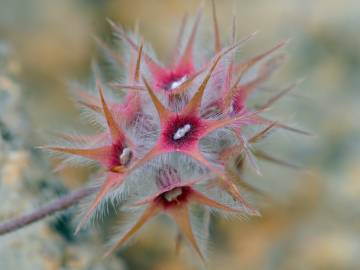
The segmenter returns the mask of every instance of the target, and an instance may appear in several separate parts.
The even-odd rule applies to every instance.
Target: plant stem
[[[64,210],[72,206],[77,203],[83,198],[88,197],[93,191],[94,193],[94,188],[85,187],[75,191],[56,200],[52,201],[46,205],[39,208],[31,213],[12,219],[6,221],[0,224],[0,236],[15,231],[40,220],[59,211]]]

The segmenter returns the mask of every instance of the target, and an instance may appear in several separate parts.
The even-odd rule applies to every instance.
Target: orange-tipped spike
[[[258,158],[266,161],[271,162],[275,164],[291,168],[292,169],[297,169],[295,170],[303,169],[299,165],[288,162],[289,161],[282,160],[276,157],[274,157],[262,151],[258,150],[253,150],[254,155]]]
[[[149,84],[145,78],[143,78],[144,83],[152,101],[158,113],[160,120],[160,122],[164,122],[168,117],[170,113],[164,106],[161,102],[157,97]]]
[[[203,95],[209,80],[210,80],[211,76],[217,65],[224,55],[225,55],[231,51],[238,47],[243,43],[245,42],[253,36],[253,34],[240,41],[234,45],[227,48],[223,50],[223,51],[216,55],[210,68],[205,78],[196,92],[192,98],[184,109],[184,112],[188,113],[197,112],[199,111]]]
[[[289,41],[290,40],[284,40],[269,50],[248,60],[245,62],[240,64],[237,69],[237,72],[242,74],[248,70],[250,68],[261,60],[278,50],[286,45]]]
[[[84,136],[74,135],[59,133],[53,132],[49,132],[51,133],[58,138],[60,138],[66,140],[66,141],[74,143],[74,142],[78,143],[84,141]]]
[[[233,78],[234,64],[235,60],[234,57],[232,57],[229,62],[225,76],[225,78],[223,86],[223,93],[226,94],[231,87],[231,83]]]
[[[53,135],[57,137],[65,140],[69,142],[75,143],[88,142],[95,143],[104,139],[107,135],[106,133],[102,133],[97,135],[81,135],[65,134],[61,133],[51,132]]]
[[[109,23],[114,30],[121,39],[125,39],[125,40],[135,51],[139,50],[138,46],[125,32],[122,28],[110,20],[108,20]],[[154,76],[164,73],[164,69],[153,59],[146,53],[143,53],[143,56],[146,62],[146,63]]]
[[[314,134],[308,131],[293,127],[287,125],[282,123],[277,122],[275,126],[275,127],[279,128],[296,133],[307,136],[314,136]],[[267,119],[259,115],[256,115],[254,118],[255,121],[260,124],[270,124],[274,122],[274,121]]]
[[[142,42],[139,48],[138,53],[136,64],[134,75],[134,82],[138,82],[139,81],[140,73],[141,60],[143,48],[143,42]]]
[[[180,47],[181,41],[183,37],[185,28],[187,21],[187,15],[185,14],[182,19],[178,35],[177,36],[173,53],[172,54],[172,59],[171,63],[176,63],[178,59],[180,51]]]
[[[247,191],[262,197],[268,199],[270,197],[263,192],[246,182],[239,174],[239,173],[234,170],[236,168],[229,169],[231,168],[227,168],[226,172],[228,176],[237,181],[235,182],[243,189]]]
[[[193,48],[195,40],[196,34],[198,27],[202,14],[202,9],[200,9],[197,14],[195,20],[190,36],[184,51],[182,55],[178,65],[186,65],[190,63],[191,63],[192,59]]]
[[[186,106],[184,110],[185,111],[188,113],[193,112],[199,112],[200,107],[203,95],[207,85],[208,81],[209,81],[213,71],[220,60],[221,58],[224,54],[223,53],[219,55],[218,56],[214,61],[204,80],[203,81],[192,98]]]
[[[258,75],[252,80],[243,85],[239,86],[238,85],[244,73],[240,73],[237,79],[228,92],[224,100],[225,108],[229,108],[230,105],[233,97],[239,92],[243,93],[244,96],[247,96],[253,91],[260,85],[266,81],[273,73],[279,65],[283,62],[284,58],[284,55],[279,55],[267,61],[261,68]]]
[[[94,103],[89,102],[84,100],[81,100],[77,102],[79,103],[79,104],[84,106],[85,107],[86,107],[91,110],[95,112],[101,112],[101,107]]]
[[[95,199],[91,204],[89,208],[85,214],[76,228],[75,233],[76,235],[80,230],[88,221],[98,205],[112,187],[113,187],[120,184],[124,180],[123,175],[119,174],[110,173],[105,181],[102,186]]]
[[[101,111],[101,108],[98,101],[94,96],[90,94],[86,91],[79,87],[77,87],[78,91],[76,91],[77,101],[80,104],[85,106],[94,111],[99,112]]]
[[[216,9],[215,2],[216,1],[212,0],[212,14],[213,20],[214,38],[214,49],[217,54],[221,49],[221,45],[219,29],[216,13]]]
[[[263,192],[249,184],[244,180],[237,176],[237,182],[239,186],[245,190],[263,198],[265,198],[269,199],[269,196],[267,195]]]
[[[237,187],[233,182],[226,178],[219,178],[218,180],[221,187],[225,189],[233,198],[235,200],[242,204],[246,209],[247,212],[252,215],[258,216],[260,215],[258,211],[248,204],[244,198],[242,196],[239,191]]]
[[[297,86],[301,81],[294,83],[290,85],[272,97],[267,101],[263,104],[259,106],[256,106],[257,109],[261,109],[268,108],[277,101],[291,91],[297,87]]]
[[[224,111],[226,107],[227,108],[230,108],[232,100],[235,94],[238,89],[238,84],[239,84],[241,79],[243,75],[243,73],[240,73],[237,77],[235,81],[227,92],[225,97],[224,98]]]
[[[202,133],[202,137],[206,136],[207,135],[217,129],[236,123],[241,123],[242,121],[245,123],[259,116],[256,116],[263,111],[256,111],[250,113],[237,116],[229,118],[229,117],[224,119],[218,120],[209,120],[206,122],[207,126],[206,130]]]
[[[56,147],[47,146],[43,147],[40,148],[42,148],[57,152],[61,152],[63,153],[70,154],[83,157],[101,162],[103,162],[106,158],[110,150],[111,150],[109,146],[99,147],[100,148],[86,149],[71,148],[61,147]]]
[[[271,49],[265,52],[264,53],[254,57],[239,65],[236,72],[239,73],[239,74],[236,80],[229,91],[228,92],[226,97],[224,98],[225,102],[225,108],[229,108],[232,98],[237,90],[238,86],[239,83],[246,71],[248,70],[257,63],[271,54],[284,46],[288,43],[288,40],[287,40],[280,43]],[[264,73],[265,69],[262,69],[262,75],[260,80],[259,76],[253,80],[248,83],[247,85],[242,87],[242,89],[251,89],[251,90],[260,83],[260,82],[265,80]]]
[[[124,84],[117,82],[113,82],[109,84],[112,88],[113,86],[114,88],[124,90],[122,89],[137,91],[146,91],[146,90],[143,86],[137,85],[130,85]]]
[[[286,130],[300,134],[307,136],[314,136],[314,134],[308,131],[300,129],[286,125],[281,123],[277,123],[276,126]]]
[[[102,106],[104,114],[105,117],[113,140],[125,140],[125,137],[123,133],[116,123],[110,110],[109,109],[104,97],[103,92],[103,91],[100,85],[98,85],[99,94],[101,99]]]
[[[241,134],[238,130],[234,129],[235,132],[239,142],[244,151],[245,155],[251,166],[255,171],[257,174],[261,176],[262,174],[255,158],[254,157],[249,144],[245,137]]]
[[[257,77],[247,83],[239,88],[241,91],[245,92],[246,97],[260,85],[266,81],[279,67],[284,61],[285,60],[285,56],[286,55],[282,54],[274,57],[265,62],[261,67],[257,76]]]
[[[179,228],[181,232],[188,240],[203,262],[205,262],[205,260],[194,236],[192,229],[190,220],[188,207],[184,206],[181,207],[173,208],[168,212],[175,221]]]
[[[193,190],[192,199],[200,204],[207,205],[207,206],[231,212],[240,212],[239,210],[235,209],[219,203],[216,201],[211,199],[199,192]]]
[[[151,204],[144,212],[142,215],[133,227],[115,244],[104,256],[105,257],[106,257],[111,254],[114,250],[120,247],[127,241],[136,233],[141,229],[144,224],[152,218],[159,212],[159,207],[155,204]]]
[[[274,127],[275,127],[277,123],[275,122],[273,122],[262,130],[257,133],[248,140],[249,143],[256,143],[262,140],[267,137],[268,134],[269,136],[270,131],[272,131]]]

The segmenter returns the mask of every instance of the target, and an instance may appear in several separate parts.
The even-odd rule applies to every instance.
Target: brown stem
[[[71,193],[51,202],[46,205],[39,208],[31,213],[12,219],[6,221],[0,224],[0,236],[15,231],[40,220],[59,211],[64,210],[72,206],[78,202],[83,198],[88,196],[94,192],[94,188],[85,187]]]

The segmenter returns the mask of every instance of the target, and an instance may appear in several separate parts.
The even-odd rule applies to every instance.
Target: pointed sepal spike
[[[195,251],[199,256],[201,259],[203,263],[205,263],[205,259],[199,247],[193,232],[190,219],[189,210],[187,206],[180,206],[182,207],[173,208],[168,212],[171,217],[172,217],[179,228],[184,237],[188,240]]]
[[[272,130],[276,127],[277,123],[278,122],[272,122],[274,123],[270,123],[268,126],[261,130],[249,139],[248,142],[252,144],[255,143],[256,143],[266,138]]]
[[[293,169],[297,170],[301,170],[302,168],[302,167],[298,165],[285,160],[280,159],[269,154],[263,151],[259,150],[255,149],[257,150],[253,150],[254,155],[259,159],[273,163],[278,165],[287,167]]]
[[[213,0],[211,1],[212,5],[212,14],[213,22],[214,40],[214,47],[215,53],[216,53],[220,52],[221,48],[220,34],[219,29],[216,12],[216,9],[215,0]]]
[[[105,146],[97,148],[88,149],[76,148],[59,147],[51,146],[42,146],[40,148],[56,152],[60,152],[63,153],[82,157],[90,159],[95,160],[103,164],[107,162],[107,157],[109,153],[111,150],[109,146]]]
[[[253,66],[260,61],[278,50],[279,50],[285,46],[289,43],[289,39],[282,41],[269,50],[252,58],[251,58],[243,63],[239,64],[238,68],[237,69],[237,73],[243,74],[244,73]]]
[[[86,143],[95,144],[100,142],[106,139],[107,135],[105,132],[95,135],[83,135],[71,134],[67,134],[55,132],[50,132],[52,135],[56,137],[66,141],[70,143]],[[110,146],[108,150],[106,150],[106,151],[110,150]],[[46,148],[46,145],[45,147],[42,148]]]
[[[125,140],[125,137],[122,131],[119,127],[118,125],[113,117],[112,113],[109,108],[107,103],[106,102],[103,94],[103,90],[99,83],[97,83],[97,87],[99,92],[99,94],[101,101],[102,107],[107,124],[113,141],[120,140],[122,141]]]
[[[315,136],[314,134],[306,130],[304,130],[287,125],[280,122],[277,122],[275,126],[278,128],[279,128],[292,132],[306,136]],[[267,119],[259,115],[254,115],[254,123],[261,124],[269,124],[273,122],[275,122],[274,121]]]
[[[194,190],[192,195],[192,199],[196,202],[200,204],[204,205],[221,210],[227,211],[230,212],[240,212],[240,210],[236,209],[220,203],[212,199],[211,199],[199,192]]]
[[[95,112],[101,112],[101,107],[99,106],[95,103],[89,102],[84,100],[80,100],[78,101],[79,105],[84,106],[84,107],[89,109]]]
[[[143,52],[143,57],[153,76],[157,78],[161,76],[166,72],[163,67],[158,64],[155,60],[146,53]],[[110,20],[108,20],[109,23],[119,38],[125,40],[130,46],[133,50],[138,51],[139,49],[137,44],[125,33],[124,29]]]
[[[160,210],[158,206],[155,204],[150,204],[145,210],[133,227],[113,246],[110,250],[105,253],[104,257],[108,256],[115,251],[115,250],[123,245],[134,235],[152,218],[157,215],[157,214]]]
[[[81,87],[75,86],[77,87],[73,89],[76,90],[75,96],[76,102],[96,112],[100,112],[101,110],[100,104],[98,100],[94,96],[90,94],[85,90]]]
[[[135,85],[125,84],[118,82],[113,82],[108,84],[111,85],[109,86],[116,88],[116,90],[124,90],[137,91],[146,91],[146,90],[143,86],[139,85]]]
[[[241,104],[245,103],[249,95],[254,91],[270,77],[274,72],[284,61],[285,55],[281,54],[274,57],[265,62],[260,68],[259,72],[255,78],[242,85],[239,85],[241,78],[244,73],[240,73],[237,79],[228,92],[225,98],[225,108],[230,108],[230,105],[233,99],[237,97],[237,95],[241,97],[237,103]]]
[[[262,174],[258,165],[256,159],[253,155],[252,151],[251,150],[251,146],[248,142],[244,135],[243,135],[239,132],[238,131],[236,135],[237,137],[239,142],[244,151],[245,155],[251,166],[254,170],[259,176],[262,176]]]
[[[214,61],[207,74],[205,78],[196,92],[189,102],[186,106],[184,110],[187,113],[199,113],[200,109],[201,102],[207,85],[216,66],[220,60],[223,55],[224,54],[220,54]]]
[[[254,111],[256,112],[252,112],[240,115],[233,117],[228,117],[223,119],[217,120],[212,120],[206,121],[207,127],[205,131],[203,132],[202,137],[204,137],[217,129],[219,129],[228,126],[235,125],[239,126],[240,125],[246,125],[250,122],[255,122],[252,124],[262,124],[265,122],[258,120],[258,114],[262,112],[263,111]],[[268,124],[268,122],[265,123]]]
[[[84,225],[88,222],[95,210],[100,203],[105,197],[111,188],[112,188],[122,183],[124,179],[124,175],[113,173],[110,172],[107,177],[107,178],[101,187],[93,202],[91,204],[89,208],[86,212],[76,228],[75,232],[75,236],[79,232]]]
[[[307,136],[315,136],[314,134],[306,130],[304,130],[290,126],[280,123],[276,123],[278,124],[276,126],[285,130],[296,133]]]
[[[261,109],[268,108],[287,94],[291,91],[295,89],[303,80],[300,80],[290,85],[282,90],[278,93],[271,97],[264,103],[262,105],[256,106],[256,109]]]
[[[200,20],[202,16],[202,6],[198,11],[196,16],[195,21],[193,25],[189,39],[182,55],[180,59],[179,58],[179,63],[177,64],[177,68],[183,67],[186,66],[192,66],[193,64],[193,49],[195,41],[197,29],[200,22]]]
[[[262,196],[260,197],[265,198],[269,199],[269,196],[267,195],[263,192],[257,188],[256,188],[248,183],[238,175],[236,175],[236,179],[239,186],[243,189],[249,192],[258,196]]]
[[[243,197],[240,192],[238,188],[233,182],[228,179],[224,177],[218,179],[219,183],[219,184],[224,190],[228,192],[229,195],[233,197],[233,199],[237,201],[238,203],[242,204],[246,212],[251,215],[256,216],[260,216],[260,215],[259,211],[253,208]]]
[[[182,19],[178,34],[176,38],[175,46],[173,51],[172,54],[171,60],[172,65],[176,64],[177,63],[180,52],[180,47],[184,34],[184,33],[188,18],[187,14],[185,14]]]
[[[278,50],[285,46],[288,42],[290,41],[286,40],[281,42],[275,46],[273,48],[242,63],[236,68],[236,73],[238,73],[237,79],[235,81],[224,99],[225,103],[225,108],[229,108],[232,99],[238,90],[239,90],[238,85],[246,72],[252,67],[259,62]],[[261,82],[267,78],[264,76],[269,74],[269,70],[264,70],[267,65],[264,65],[261,71],[262,75],[249,82],[246,86],[241,87],[240,89],[248,89],[247,91],[251,90]],[[267,72],[266,75],[265,71]]]
[[[201,84],[193,96],[184,109],[185,114],[186,113],[199,113],[200,109],[201,102],[207,85],[211,77],[213,72],[220,61],[226,54],[232,51],[248,40],[256,34],[254,33],[242,40],[229,47],[224,49],[214,57],[211,65],[206,76]]]
[[[136,63],[134,74],[134,79],[133,77],[134,82],[139,82],[140,72],[141,60],[142,56],[143,46],[144,42],[142,41],[140,46],[138,52]]]
[[[144,77],[143,76],[143,81],[145,85],[151,99],[155,107],[160,119],[160,122],[164,122],[169,116],[170,113],[161,102],[157,97],[150,85]]]

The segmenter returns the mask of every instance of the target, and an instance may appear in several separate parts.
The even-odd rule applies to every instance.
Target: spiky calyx
[[[275,128],[283,128],[293,131],[303,132],[280,123],[266,119],[261,113],[292,88],[282,91],[256,110],[250,108],[247,101],[252,92],[269,79],[273,72],[283,61],[283,54],[274,54],[287,43],[282,42],[266,52],[240,63],[236,62],[236,50],[254,35],[236,42],[235,34],[229,46],[222,46],[216,16],[215,8],[213,4],[214,37],[214,56],[199,64],[196,59],[196,35],[202,12],[198,12],[188,38],[184,38],[185,20],[180,32],[177,46],[174,51],[172,64],[167,67],[160,65],[145,48],[143,43],[130,36],[120,27],[111,22],[114,31],[124,44],[130,57],[127,61],[98,40],[98,44],[112,57],[124,67],[126,80],[111,84],[117,89],[125,90],[126,94],[123,100],[118,101],[105,98],[101,83],[97,83],[98,97],[81,91],[78,95],[79,101],[104,127],[104,131],[98,135],[85,138],[63,135],[62,138],[76,146],[70,147],[58,146],[46,146],[49,150],[96,161],[102,168],[105,176],[94,200],[84,215],[78,227],[77,231],[93,216],[95,211],[101,211],[101,203],[111,195],[137,201],[128,207],[146,207],[139,218],[121,236],[115,247],[122,245],[144,225],[148,220],[160,212],[165,212],[173,219],[200,257],[204,258],[203,251],[198,245],[191,223],[192,215],[191,208],[192,204],[201,204],[205,209],[253,215],[259,215],[258,211],[248,203],[241,192],[241,188],[254,192],[258,191],[239,179],[229,164],[236,157],[243,156],[257,168],[254,156],[261,157],[270,157],[262,152],[252,150],[251,146],[262,140]],[[243,132],[247,126],[265,126],[256,134],[247,139]],[[254,65],[258,66],[255,77],[244,82],[243,78]],[[186,40],[184,48],[181,48],[182,39]]]

